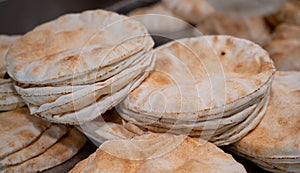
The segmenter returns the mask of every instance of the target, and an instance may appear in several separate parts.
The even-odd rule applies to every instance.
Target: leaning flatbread
[[[30,116],[28,108],[19,108],[12,111],[4,112],[0,113],[0,131],[1,135],[0,139],[0,159],[10,154],[27,146],[37,139],[51,124],[43,120],[33,116]]]
[[[4,172],[39,172],[44,170],[49,169],[63,163],[75,155],[83,146],[86,142],[87,141],[86,137],[75,128],[72,128],[65,137],[42,154],[18,165],[12,166],[4,167]]]
[[[208,142],[201,140],[193,139],[182,135],[178,136],[167,134],[146,134],[130,140],[113,140],[103,143],[96,152],[83,161],[76,165],[71,171],[72,173],[79,172],[121,172],[138,173],[143,172],[147,173],[154,172],[158,173],[163,172],[192,172],[233,172],[246,172],[242,165],[238,163],[229,155],[225,153],[214,145]]]

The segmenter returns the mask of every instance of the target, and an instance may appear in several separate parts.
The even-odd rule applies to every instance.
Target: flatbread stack
[[[275,26],[281,23],[287,23],[300,25],[300,1],[298,0],[287,0],[285,4],[276,12],[275,13],[268,16],[267,17],[267,21],[268,19],[269,23]]]
[[[205,172],[226,172],[239,173],[246,172],[242,165],[236,162],[231,155],[225,153],[214,145],[206,141],[194,139],[182,135],[178,136],[167,134],[146,134],[130,140],[113,140],[103,143],[96,152],[78,164],[70,171],[71,173],[84,172],[119,172],[138,173],[143,172],[147,173],[154,172],[160,173],[161,172],[188,172],[192,173]]]
[[[272,38],[272,40],[263,47],[269,52],[271,58],[273,59],[276,69],[285,71],[288,70],[300,70],[300,56],[299,58],[300,52],[300,25],[297,25],[284,23],[275,28]]]
[[[214,10],[212,6],[206,1],[208,0],[162,0],[163,5],[167,8],[169,9],[176,15],[182,19],[190,23],[195,24],[196,24],[204,19],[212,13],[214,12]]]
[[[157,61],[155,69],[143,83],[127,96],[117,107],[117,109],[123,119],[139,126],[155,132],[166,132],[178,134],[185,134],[195,137],[199,137],[212,142],[218,145],[226,145],[235,142],[243,137],[259,123],[264,114],[269,98],[269,92],[275,70],[272,60],[269,58],[268,53],[259,46],[249,41],[228,36],[204,36],[174,41],[169,43],[155,49],[155,53]]]
[[[300,72],[294,72],[291,71],[287,72],[277,72],[272,86],[270,104],[268,105],[266,113],[260,124],[250,133],[244,138],[230,146],[229,148],[238,154],[247,158],[266,170],[274,172],[299,172],[300,168],[300,134],[299,127],[300,101]]]
[[[39,118],[30,115],[28,108],[19,108],[15,110],[0,113],[0,131],[1,135],[0,139],[0,172],[37,172],[52,168],[66,161],[75,155],[87,141],[86,137],[76,129],[63,125],[52,124]]]
[[[75,127],[81,131],[97,146],[99,146],[104,142],[108,140],[123,139],[130,139],[136,136],[137,136],[141,135],[145,133],[144,129],[142,129],[131,123],[125,123],[115,109],[114,107],[112,110],[110,110],[106,111],[103,115],[91,121],[81,124]]]
[[[53,122],[68,124],[77,124],[92,120],[104,113],[106,110],[110,109],[118,103],[147,76],[150,70],[154,68],[155,59],[151,51],[154,44],[145,27],[138,22],[129,18],[115,13],[102,10],[96,10],[94,11],[88,11],[78,14],[67,14],[55,20],[41,25],[37,27],[23,36],[14,43],[9,50],[6,57],[8,74],[16,81],[15,88],[25,101],[29,107],[31,114],[38,116]]]
[[[202,34],[207,35],[214,35],[219,34],[224,35],[224,34],[247,39],[259,44],[263,44],[269,40],[270,36],[270,30],[267,24],[262,16],[244,17],[242,18],[226,16],[220,13],[216,12],[214,12],[205,19],[197,23],[197,28]]]
[[[184,30],[188,25],[188,23],[178,18],[171,10],[167,8],[161,3],[158,3],[148,7],[139,8],[129,13],[128,16],[129,16],[143,23],[151,34],[162,34]]]
[[[0,111],[6,111],[16,109],[17,107],[21,107],[25,104],[23,100],[18,94],[15,90],[13,86],[13,82],[6,73],[6,67],[5,56],[9,48],[10,44],[12,44],[15,40],[19,38],[19,36],[12,36],[0,35]]]

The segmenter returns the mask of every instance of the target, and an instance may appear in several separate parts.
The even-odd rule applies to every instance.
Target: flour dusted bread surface
[[[0,159],[10,154],[27,146],[37,139],[51,124],[40,119],[29,115],[29,110],[26,108],[19,108],[13,111],[3,112],[0,113],[0,130],[1,134],[0,147]]]
[[[71,128],[68,132],[66,136],[65,136],[55,144],[40,155],[20,164],[12,166],[9,166],[4,169],[4,172],[38,172],[46,170],[61,164],[69,159],[75,155],[82,147],[86,142],[87,141],[86,137],[75,128]]]
[[[241,152],[247,154],[254,157],[273,158],[282,159],[287,158],[296,159],[300,160],[300,152],[299,143],[300,145],[299,130],[296,129],[299,127],[299,119],[300,107],[299,103],[300,97],[299,93],[300,89],[300,72],[277,72],[275,76],[274,82],[272,86],[271,95],[271,100],[269,104],[265,115],[258,127],[250,133],[240,141],[233,145]]]
[[[8,73],[15,81],[14,86],[29,107],[30,113],[56,123],[70,124],[74,125],[93,120],[120,102],[124,97],[144,80],[155,65],[155,58],[153,55],[152,50],[154,43],[146,28],[141,23],[122,15],[116,13],[103,10],[93,10],[75,14],[67,14],[37,27],[20,38],[11,46],[6,56]]]
[[[167,134],[146,134],[130,140],[114,140],[108,141],[102,144],[97,151],[88,158],[84,160],[74,167],[70,172],[152,172],[230,172],[246,172],[242,165],[238,163],[229,155],[225,153],[212,144],[204,141],[190,138],[182,135],[178,136]]]
[[[7,69],[10,76],[15,80],[23,83],[34,84],[48,84],[55,81],[62,81],[76,77],[81,75],[90,73],[98,69],[120,61],[137,52],[143,49],[146,45],[147,31],[145,27],[139,23],[124,16],[102,10],[89,11],[79,14],[71,14],[65,15],[53,21],[40,25],[19,39],[13,44],[6,57],[7,61]],[[43,66],[46,62],[47,66]]]
[[[249,99],[262,94],[255,92],[262,90],[266,91],[275,70],[272,62],[268,56],[267,52],[258,46],[245,40],[227,36],[205,36],[201,37],[179,40],[162,46],[156,49],[157,59],[157,63],[154,72],[151,73],[149,77],[122,102],[126,107],[141,113],[150,113],[154,116],[158,116],[173,119],[180,116],[183,113],[195,113],[186,117],[191,119],[195,116],[202,116],[215,109],[217,114],[219,108],[227,104],[224,111],[231,110],[234,106],[246,104]],[[226,82],[226,92],[223,88]],[[211,85],[221,88],[212,88]],[[223,96],[227,94],[226,100]],[[208,94],[213,91],[213,95]]]
[[[300,78],[300,73],[295,71],[289,71],[285,72],[280,71],[276,72],[274,81],[271,90],[271,98],[264,117],[258,126],[251,132],[239,141],[229,146],[230,149],[238,154],[247,158],[255,163],[259,166],[267,170],[278,172],[299,172],[300,164],[300,153],[299,122],[300,107],[299,103],[300,98],[299,96],[300,86],[299,82]]]
[[[2,166],[6,166],[19,164],[43,153],[44,152],[53,145],[62,137],[67,133],[67,126],[63,125],[55,125],[53,124],[45,131],[34,141],[29,145],[1,159],[0,160],[0,165]]]

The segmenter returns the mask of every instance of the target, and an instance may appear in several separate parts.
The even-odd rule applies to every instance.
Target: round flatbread
[[[6,111],[13,110],[19,107],[21,107],[25,104],[23,100],[15,90],[13,86],[13,82],[12,81],[6,73],[6,65],[5,56],[11,44],[17,40],[20,36],[14,36],[0,35],[0,111]]]
[[[67,133],[67,126],[61,125],[56,125],[52,124],[38,139],[28,146],[16,152],[11,154],[0,160],[0,167],[2,166],[6,166],[19,164],[30,159],[43,153],[44,152],[53,145],[63,136]]]
[[[222,115],[224,112],[231,111],[238,107],[246,104],[250,101],[266,93],[272,81],[275,70],[273,63],[266,52],[259,46],[249,41],[228,36],[204,36],[174,41],[160,47],[155,50],[157,61],[155,69],[141,85],[128,95],[126,99],[121,104],[124,108],[159,119],[169,119],[187,121],[195,121],[213,114]]]
[[[272,40],[263,47],[269,52],[271,58],[273,59],[276,69],[284,71],[294,70],[299,71],[300,69],[300,56],[299,58],[300,50],[300,27],[299,25],[287,24],[280,24],[276,29],[273,34]]]
[[[17,40],[17,39],[21,37],[19,36],[14,36],[0,35],[0,78],[4,78],[5,72],[6,74],[6,65],[5,56],[11,44]]]
[[[129,13],[128,16],[132,17],[134,19],[139,21],[143,23],[151,34],[155,34],[166,33],[174,32],[182,30],[188,26],[189,24],[184,21],[180,19],[168,9],[161,3],[158,3],[151,6],[142,8],[139,8]]]
[[[274,81],[272,85],[271,94],[271,100],[269,104],[265,115],[261,122],[257,127],[257,128],[250,133],[240,141],[233,145],[241,152],[254,157],[266,158],[281,159],[295,158],[300,159],[300,144],[299,131],[295,129],[299,127],[298,121],[299,123],[300,103],[300,97],[299,93],[300,89],[300,72],[277,72]]]
[[[281,23],[287,23],[300,25],[300,4],[299,0],[287,0],[278,11],[271,15],[267,16],[268,21],[275,26]]]
[[[86,75],[96,73],[105,67],[121,61],[125,59],[147,47],[150,38],[146,29],[142,24],[127,17],[103,10],[97,10],[93,11],[88,11],[77,14],[68,14],[50,22],[41,25],[37,27],[23,36],[14,43],[9,50],[6,57],[7,63],[7,69],[10,76],[15,80],[23,84],[48,85],[72,79],[84,75],[94,79],[95,75]],[[152,39],[150,44],[154,45]]]
[[[0,134],[1,132],[0,141],[0,158],[2,158],[29,145],[39,137],[51,124],[41,119],[37,118],[33,116],[30,116],[28,108],[19,108],[13,111],[3,112],[0,113]]]
[[[270,30],[267,25],[263,17],[259,16],[251,17],[238,18],[234,17],[226,16],[220,13],[215,12],[205,19],[197,24],[197,29],[201,32],[206,35],[216,34],[231,35],[233,36],[247,39],[259,44],[263,44],[269,40],[270,38]]]
[[[87,141],[87,138],[80,132],[75,128],[72,128],[67,134],[66,136],[61,139],[55,144],[46,151],[40,155],[20,164],[13,166],[4,167],[4,172],[40,172],[54,167],[61,164],[74,156],[84,145]]]
[[[130,140],[114,140],[108,141],[102,144],[97,151],[86,159],[82,161],[73,168],[70,172],[122,172],[125,170],[130,173],[137,172],[159,172],[205,172],[246,172],[242,165],[238,163],[229,155],[225,153],[214,145],[208,142],[201,140],[193,139],[182,135],[178,136],[167,134],[146,134]]]
[[[213,7],[205,0],[163,0],[162,3],[176,15],[183,19],[184,20],[191,23],[196,24],[204,19],[214,11]]]

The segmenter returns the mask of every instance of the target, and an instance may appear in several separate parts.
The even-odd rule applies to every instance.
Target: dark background
[[[85,10],[92,9],[104,8],[112,5],[123,0],[0,0],[0,34],[23,34],[31,30],[37,25],[42,23],[56,18],[63,14],[74,12],[80,12]]]

